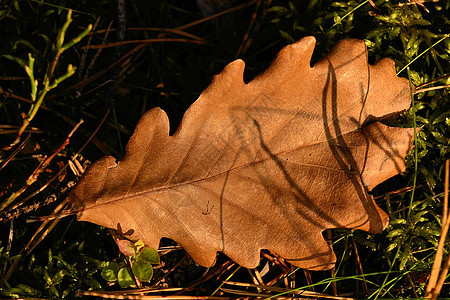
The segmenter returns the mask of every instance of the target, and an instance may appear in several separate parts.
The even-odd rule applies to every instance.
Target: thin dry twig
[[[219,266],[213,271],[209,274],[200,278],[201,279],[196,280],[192,285],[187,288],[184,289],[183,292],[192,290],[197,286],[202,283],[217,276],[217,275],[222,274],[227,271],[231,269],[235,264],[233,261],[229,260]]]
[[[249,38],[253,28],[254,28],[255,23],[258,11],[262,1],[261,0],[257,0],[255,10],[252,15],[251,19],[246,32],[244,35],[243,39],[239,48],[236,54],[235,58],[239,57],[245,53],[249,46],[251,42]]]
[[[448,255],[444,263],[442,268],[441,273],[434,289],[432,292],[432,299],[435,300],[439,295],[447,276],[449,270],[450,264],[450,255]]]
[[[261,289],[278,293],[300,295],[306,297],[318,297],[328,299],[337,299],[341,300],[345,299],[349,300],[354,298],[349,298],[329,295],[322,293],[299,289],[292,290],[278,287],[262,285],[258,285],[249,283],[226,281],[225,284],[236,286],[247,287],[253,287]],[[245,294],[247,291],[232,290],[235,292],[238,291],[243,295],[251,295],[249,294]],[[264,294],[268,298],[274,295]]]
[[[86,60],[88,51],[89,50],[85,49],[81,57],[80,62],[78,76],[79,79],[81,79],[81,75],[82,76]],[[100,20],[100,17],[98,17],[95,22],[92,28],[92,30],[95,30],[97,27]],[[93,36],[88,34],[89,36],[87,43],[90,46]]]
[[[29,205],[23,206],[24,201],[20,201],[12,206],[7,212],[4,212],[0,218],[0,221],[11,220],[16,218],[21,215],[30,213],[31,211],[35,211],[39,208],[50,204],[54,202],[59,199],[59,195],[62,195],[75,186],[75,181],[69,181],[65,186],[56,193],[49,196],[43,201],[37,202]],[[27,220],[28,223],[31,220]]]
[[[257,293],[246,291],[238,290],[234,289],[224,288],[222,286],[221,290],[224,292],[232,294],[240,295],[248,297],[255,297],[259,299],[266,299],[271,297],[273,295],[261,293]],[[290,297],[286,297],[280,296],[282,297],[275,297],[275,299],[293,299]],[[235,298],[237,297],[232,297]]]
[[[311,274],[309,270],[303,269],[303,270],[306,280],[308,286],[312,286],[310,288],[310,290],[314,292],[315,291],[315,287],[313,286],[313,282]]]
[[[190,39],[172,38],[150,38],[152,39],[132,40],[117,42],[102,44],[94,45],[90,45],[82,47],[82,49],[101,49],[105,48],[116,47],[128,44],[148,43],[163,42],[175,42],[186,43],[201,44],[205,44],[205,42],[203,41]]]
[[[87,79],[89,74],[102,51],[102,48],[99,48],[96,52],[94,56],[90,62],[83,77],[83,81]],[[112,20],[109,24],[107,29],[106,30],[101,43],[103,44],[106,43],[107,38],[109,34],[113,21]],[[80,94],[84,87],[85,86],[81,86],[80,89]],[[90,43],[87,44],[90,45]],[[81,75],[81,70],[80,73]]]
[[[152,31],[164,33],[171,33],[176,34],[194,39],[205,42],[208,41],[196,35],[180,30],[168,28],[153,28],[155,27],[145,28],[147,27],[142,28],[130,27],[131,28],[126,28],[127,31]],[[101,29],[103,30],[98,30],[94,32],[89,33],[91,34],[96,34],[103,33],[107,31],[107,29]],[[116,29],[111,27],[110,31],[115,31]]]
[[[426,88],[424,88],[414,91],[414,94],[417,94],[426,92],[436,90],[448,88],[450,88],[450,85],[445,85],[441,86],[438,86]]]
[[[181,263],[188,257],[187,253],[183,258],[178,261],[173,267],[162,276],[158,279],[158,281],[151,286],[151,288],[155,288],[157,286],[169,275],[177,268],[181,265]]]
[[[80,87],[88,84],[92,82],[100,77],[109,71],[129,57],[141,49],[150,44],[148,43],[142,43],[137,46],[124,55],[119,59],[115,61],[110,65],[106,68],[102,70],[82,81],[77,83],[74,85],[65,89],[62,93],[66,93],[72,90],[78,89]],[[60,96],[60,94],[55,94],[48,97],[48,101],[49,100]]]
[[[69,166],[69,162],[62,167],[60,169],[55,175],[42,186],[34,192],[25,198],[21,200],[21,203],[23,203],[30,199],[34,197],[48,187],[53,181],[57,179],[62,172]],[[85,143],[78,151],[73,157],[72,160],[75,160],[84,148],[90,143],[106,120],[108,115],[109,115],[110,110],[108,108],[108,110],[105,114],[102,120],[99,124],[96,129]],[[70,215],[71,214],[59,215],[54,215],[53,213],[50,215],[45,217],[39,218],[35,218],[36,221],[47,220],[58,219],[62,217]],[[14,208],[17,208],[18,205],[15,205]]]
[[[448,216],[448,196],[450,176],[450,159],[447,159],[445,166],[444,196],[443,210],[442,221],[441,234],[434,262],[433,263],[432,269],[426,289],[424,297],[426,299],[437,299],[437,297],[447,274],[450,261],[449,260],[450,254],[447,258],[442,269],[440,277],[439,275],[443,258],[445,241],[446,239],[450,224],[450,219]],[[438,278],[439,280],[439,286],[438,283]]]
[[[223,15],[236,11],[240,10],[257,2],[259,0],[252,0],[248,2],[231,8],[212,15],[192,22],[178,27],[173,29],[178,30],[183,30],[194,26],[202,23],[216,18]]]
[[[24,149],[26,145],[29,142],[31,135],[30,133],[15,150],[11,153],[9,157],[2,161],[0,165],[0,172],[16,155]]]
[[[420,89],[423,88],[423,87],[434,83],[447,78],[450,77],[450,74],[446,74],[446,75],[436,78],[425,83],[421,84],[417,86],[416,85],[416,89]]]
[[[77,89],[81,86],[87,85],[97,79],[101,76],[132,55],[141,49],[149,45],[151,42],[141,42],[141,43],[124,55],[119,59],[115,61],[109,66],[105,69],[100,71],[86,79],[64,90],[63,93],[67,93],[67,92],[72,90]],[[178,27],[171,30],[179,31],[183,31],[183,30],[213,19],[225,14],[233,12],[244,8],[255,3],[258,0],[252,0],[248,2],[218,13],[204,18]],[[48,100],[58,97],[60,94],[49,95]]]
[[[135,295],[121,294],[123,295],[117,294],[112,294],[107,292],[97,291],[85,291],[80,295],[85,296],[91,296],[100,297],[108,299],[139,299],[143,300],[150,299],[164,299],[185,300],[198,299],[213,300],[218,299],[216,300],[230,299],[230,297],[223,297],[213,296],[215,297],[207,296],[173,296],[171,295],[167,296]]]
[[[332,247],[333,239],[331,230],[328,230],[327,232],[328,244],[329,244],[331,249],[333,250],[333,245]],[[337,296],[337,284],[334,280],[331,284],[332,286],[332,291],[334,296]],[[336,267],[334,266],[332,267],[330,271],[331,274],[330,274],[333,279],[335,276],[336,271]]]
[[[248,274],[249,272],[250,277],[255,285],[260,285],[260,282],[259,284],[258,280],[252,272],[250,268],[249,270],[247,267]],[[257,288],[258,293],[260,293],[263,291],[259,288]]]
[[[276,257],[274,257],[268,253],[264,251],[261,251],[261,256],[266,258],[270,261],[277,265],[282,271],[284,274],[288,274],[289,273],[289,269],[281,260]]]
[[[241,266],[237,266],[237,268],[229,275],[227,277],[213,292],[210,296],[214,296],[222,287],[225,283],[225,282],[230,280],[241,268]]]
[[[286,276],[287,275],[283,273],[279,273],[277,276],[268,282],[267,283],[266,285],[269,286],[275,285],[277,283],[281,280],[285,278]]]
[[[368,288],[367,283],[365,279],[364,273],[362,265],[358,251],[357,245],[353,236],[351,237],[353,248],[355,253],[355,257],[359,272],[362,277],[363,287],[364,294],[367,295],[368,293]]]
[[[7,207],[18,197],[30,187],[33,183],[37,181],[38,177],[42,174],[49,165],[55,156],[60,152],[70,143],[70,139],[74,133],[84,121],[81,119],[75,126],[67,136],[61,145],[49,156],[44,159],[33,172],[26,181],[24,185],[17,191],[12,193],[5,202],[0,204],[0,211],[2,211]]]

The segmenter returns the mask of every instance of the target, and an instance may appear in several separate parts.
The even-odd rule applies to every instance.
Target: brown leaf
[[[161,237],[167,237],[180,243],[199,265],[210,266],[214,264],[217,251],[221,251],[242,266],[252,268],[258,265],[260,248],[273,251],[297,266],[314,270],[323,270],[333,267],[336,257],[322,236],[321,231],[332,228],[355,228],[377,233],[387,226],[388,217],[374,202],[368,191],[383,181],[405,170],[404,158],[412,143],[413,129],[393,128],[376,121],[409,107],[409,85],[406,79],[396,77],[393,60],[385,59],[372,66],[368,66],[365,42],[357,40],[343,40],[324,58],[311,67],[310,60],[315,44],[314,37],[307,37],[282,49],[270,67],[248,84],[243,82],[244,61],[237,60],[229,64],[212,82],[188,110],[174,135],[169,136],[169,124],[166,114],[159,108],[152,109],[140,121],[127,147],[124,159],[118,162],[109,155],[96,162],[69,196],[73,209],[79,211],[79,219],[112,228],[120,223],[124,231],[134,229],[133,239],[141,239],[150,247],[157,248]]]

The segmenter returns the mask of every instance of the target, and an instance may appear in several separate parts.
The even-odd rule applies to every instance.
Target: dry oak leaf
[[[322,231],[332,228],[354,228],[376,233],[384,229],[389,217],[375,203],[369,192],[379,183],[405,170],[404,159],[412,144],[413,129],[396,128],[383,125],[379,120],[409,107],[410,93],[408,80],[396,77],[393,60],[383,59],[371,67],[368,63],[366,47],[362,40],[341,40],[327,56],[311,67],[310,61],[315,45],[314,37],[307,37],[282,49],[266,71],[247,84],[243,82],[244,61],[237,60],[227,65],[186,112],[177,131],[169,137],[169,120],[160,108],[152,109],[142,117],[127,146],[124,159],[117,162],[111,155],[100,159],[90,168],[69,196],[73,211],[78,212],[78,219],[116,229],[118,222],[124,231],[133,230],[132,239],[141,239],[150,247],[157,248],[162,237],[167,237],[181,244],[197,263],[204,266],[213,266],[218,250],[246,268],[255,268],[260,260],[260,249],[267,249],[281,256],[296,266],[313,270],[323,270],[332,268],[337,258],[322,236]]]

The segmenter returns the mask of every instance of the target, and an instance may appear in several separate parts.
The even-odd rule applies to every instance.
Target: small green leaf
[[[409,254],[411,253],[404,252],[402,253],[401,253],[399,258],[400,262],[399,268],[400,270],[404,270],[407,262],[408,262],[409,259],[411,255]]]
[[[390,225],[394,225],[405,224],[408,222],[404,219],[401,218],[397,219],[390,220]]]
[[[151,263],[145,260],[138,260],[140,261],[135,261],[132,266],[132,270],[134,275],[141,281],[145,282],[149,282],[151,279],[153,275],[153,268]]]
[[[286,14],[290,11],[288,9],[282,6],[274,6],[270,8],[266,11],[271,12],[273,12],[281,14]]]
[[[389,232],[387,236],[388,237],[393,237],[402,235],[404,232],[405,231],[401,228],[397,228],[399,229],[395,229]]]
[[[133,244],[135,245],[137,251],[140,251],[143,247],[144,249],[145,245],[143,241],[141,240],[139,240]]]
[[[123,288],[126,288],[130,286],[134,281],[131,274],[131,270],[127,267],[122,267],[118,272],[118,277],[117,275],[119,285]]]
[[[280,36],[286,40],[286,41],[291,43],[295,42],[295,40],[288,32],[281,30],[279,30]]]
[[[414,215],[413,219],[415,220],[413,221],[419,222],[425,221],[429,220],[423,217],[423,216],[429,212],[426,210],[422,211],[421,211]]]
[[[390,244],[389,245],[386,249],[387,252],[389,252],[396,248],[398,245],[395,241],[394,243]]]
[[[47,270],[45,269],[44,268],[43,274],[42,274],[45,281],[48,286],[50,286],[52,283],[52,281],[49,275]]]
[[[18,289],[20,289],[22,294],[29,295],[36,295],[39,293],[36,290],[29,286],[24,284],[19,284],[15,287]]]
[[[6,54],[2,56],[6,58],[7,59],[8,59],[17,63],[24,68],[27,64],[27,63],[24,59],[12,56],[13,55],[11,55]]]
[[[57,298],[59,298],[59,293],[55,286],[51,286],[50,285],[49,290],[51,293],[53,295]]]
[[[109,262],[107,266],[103,268],[101,274],[104,279],[108,281],[115,281],[118,279],[119,265],[115,262]]]
[[[63,278],[66,274],[66,272],[63,268],[63,270],[61,270],[55,274],[52,278],[52,280],[51,280],[53,285],[55,285],[59,283]]]
[[[150,247],[145,247],[142,251],[139,256],[139,260],[142,259],[147,261],[151,263],[152,264],[160,264],[160,257],[157,251],[154,249]]]

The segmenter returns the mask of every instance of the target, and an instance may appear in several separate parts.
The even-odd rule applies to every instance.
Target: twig
[[[128,44],[146,43],[163,42],[178,42],[185,43],[202,44],[206,44],[206,41],[188,39],[174,38],[153,38],[151,39],[133,40],[117,42],[103,44],[95,45],[91,45],[82,47],[82,49],[101,49],[105,48],[116,47]]]
[[[450,83],[449,85],[437,86],[433,87],[425,88],[418,90],[417,90],[413,93],[416,94],[430,91],[435,90],[441,89],[450,88]]]
[[[449,270],[450,264],[450,255],[448,255],[444,264],[442,268],[441,273],[435,287],[432,292],[432,299],[435,300],[436,300],[442,288],[447,276]]]
[[[436,82],[447,78],[450,77],[450,74],[446,74],[446,75],[436,78],[420,85],[416,86],[416,89],[420,89],[424,87],[425,86],[432,84]]]
[[[99,48],[92,59],[87,68],[83,78],[83,81],[87,79],[88,77],[88,75],[92,69],[96,61],[100,55],[102,51],[102,48]],[[109,34],[112,24],[113,21],[111,21],[108,26],[102,40],[102,44],[106,43],[107,38]],[[82,90],[84,86],[81,86],[80,91]]]
[[[210,296],[214,296],[222,287],[225,283],[225,282],[230,280],[236,273],[236,272],[240,270],[241,266],[237,266],[237,268],[228,276],[227,277],[213,292]]]
[[[158,286],[158,284],[162,282],[167,276],[173,272],[176,268],[180,266],[183,261],[188,257],[187,253],[183,258],[176,263],[171,269],[158,279],[158,281],[151,286],[152,288]]]
[[[183,292],[189,291],[192,290],[198,285],[218,275],[218,274],[222,274],[227,271],[231,269],[235,264],[233,261],[229,260],[219,266],[213,271],[209,274],[197,280],[192,284],[188,287],[183,290]]]
[[[78,79],[81,79],[85,65],[88,51],[89,50],[85,49],[81,57],[79,68]],[[100,20],[100,17],[98,17],[95,22],[94,24],[91,32],[95,30],[97,27]],[[93,37],[93,35],[88,34],[89,36],[87,43],[89,45],[90,45]]]
[[[253,287],[284,294],[290,294],[299,295],[307,297],[315,297],[329,299],[352,299],[354,298],[350,298],[335,296],[333,296],[322,293],[304,290],[300,289],[292,290],[278,287],[262,285],[259,285],[247,283],[237,282],[226,281],[225,284],[236,286],[249,287]],[[275,297],[271,295],[265,295],[270,297],[268,299]],[[238,291],[241,292],[244,296],[246,291]],[[278,299],[278,295],[276,295],[277,300]],[[239,290],[235,290],[233,291],[237,291]]]
[[[308,286],[312,286],[310,288],[313,292],[315,291],[315,287],[314,287],[310,271],[306,269],[303,269],[303,270],[306,280]]]
[[[76,89],[81,86],[86,85],[92,82],[112,69],[126,59],[141,49],[147,46],[150,43],[142,43],[137,46],[124,55],[119,59],[115,61],[110,65],[106,68],[100,71],[86,79],[70,87],[65,89],[64,93],[66,93],[69,91]],[[48,97],[49,100],[55,98],[59,96],[59,93]]]
[[[131,28],[126,28],[127,31],[152,31],[166,33],[170,33],[177,34],[183,36],[189,37],[196,40],[202,41],[206,43],[207,41],[205,39],[193,34],[180,30],[168,28],[153,28],[155,27],[148,28],[142,27],[144,28],[129,27]],[[108,31],[114,31],[117,29],[112,28],[110,29],[106,29],[96,30],[95,32],[91,32],[91,34],[96,34],[103,33]],[[0,81],[1,79],[3,77],[0,77]],[[148,37],[145,38],[148,39]]]
[[[23,149],[26,145],[30,139],[31,135],[30,133],[26,138],[21,144],[21,145],[14,150],[9,157],[2,161],[2,162],[0,165],[0,171],[16,156],[19,152],[23,150]]]
[[[49,180],[42,186],[34,192],[22,200],[21,199],[21,203],[23,203],[30,199],[34,197],[48,187],[53,181],[57,179],[62,172],[69,166],[69,163],[67,163]],[[108,115],[109,115],[110,110],[108,110],[105,114],[102,120],[99,124],[96,129],[85,143],[78,151],[78,152],[74,154],[72,160],[75,160],[77,157],[81,152],[90,142],[95,136],[99,130],[106,120]],[[67,216],[71,214],[66,214],[64,215],[52,215],[45,217],[45,220],[49,220],[57,218],[61,218],[63,216]]]
[[[277,257],[274,257],[264,251],[260,251],[261,255],[262,256],[266,258],[270,261],[277,265],[282,271],[285,275],[286,274],[288,273],[288,269],[286,265],[281,262]]]
[[[366,280],[364,274],[363,268],[361,263],[360,258],[355,240],[353,234],[351,238],[352,240],[353,247],[355,254],[355,256],[358,268],[363,281],[363,287],[364,295],[367,295],[368,293],[368,288]]]
[[[267,281],[267,286],[271,286],[274,285],[286,277],[287,277],[286,274],[282,273],[279,273],[277,276],[268,282]]]
[[[5,202],[0,204],[0,212],[4,210],[8,206],[19,196],[31,186],[45,170],[50,163],[57,154],[69,144],[70,139],[73,134],[84,121],[80,120],[71,131],[61,145],[49,156],[44,159],[33,172],[26,181],[22,188],[17,191],[12,193]]]
[[[415,298],[419,298],[419,297],[416,291],[416,287],[415,287],[414,283],[411,278],[410,273],[409,273],[405,276],[407,277],[410,284],[412,288],[413,293]]]
[[[257,2],[259,0],[252,0],[248,2],[231,8],[212,15],[181,26],[174,28],[176,30],[183,30],[194,26],[213,19],[223,15],[226,14],[242,9]]]
[[[247,268],[247,271],[250,276],[250,277],[255,285],[260,285],[260,283],[259,283],[257,278],[255,276],[251,271],[252,270]],[[262,293],[262,290],[259,288],[257,288],[258,293]]]
[[[75,186],[75,181],[69,181],[63,188],[56,193],[49,196],[43,201],[22,207],[23,203],[24,203],[32,197],[28,197],[20,201],[13,206],[6,212],[4,212],[2,217],[0,217],[0,221],[9,220],[14,219],[23,214],[27,214],[31,212],[31,211],[35,211],[39,208],[54,202],[59,198],[59,196],[64,194],[70,189]],[[31,220],[27,220],[28,223]],[[46,219],[41,219],[44,220]]]
[[[110,153],[119,155],[115,150],[106,144],[96,139],[92,139],[93,144],[101,151],[106,154],[110,154]],[[70,125],[75,126],[75,122],[63,114],[57,111],[51,109],[41,104],[41,109],[48,111],[54,114]],[[4,91],[5,96],[25,102],[32,103],[31,99],[27,99],[17,95]],[[79,132],[88,137],[92,135],[81,127]],[[51,95],[46,99],[50,100],[56,97],[61,95],[54,94],[56,95]],[[75,88],[82,86],[82,85],[77,84]],[[70,90],[73,90],[71,86]],[[105,72],[109,70],[108,68]],[[87,85],[90,81],[86,83]]]
[[[248,41],[249,41],[249,37],[255,22],[257,16],[258,10],[261,4],[261,0],[258,0],[256,3],[255,11],[253,13],[249,24],[246,32],[244,35],[243,39],[237,52],[235,56],[235,58],[241,57],[241,56],[248,48],[251,42],[247,45]]]
[[[441,271],[441,275],[439,277],[439,271],[441,267],[444,252],[444,248],[445,242],[449,228],[450,224],[450,219],[448,215],[448,198],[450,175],[450,159],[446,160],[445,168],[444,197],[443,214],[442,218],[443,222],[441,229],[441,233],[439,242],[434,262],[433,263],[432,270],[428,282],[425,293],[424,298],[429,299],[436,299],[439,293],[448,271],[449,264],[450,262],[449,260],[450,254],[447,258]],[[439,278],[439,284],[438,281],[438,276]]]
[[[327,241],[331,249],[333,250],[333,245],[332,247],[333,241],[333,239],[331,230],[327,230],[327,237],[328,241]],[[337,296],[337,284],[334,280],[331,284],[332,286],[333,295],[336,296]],[[332,278],[335,278],[336,274],[336,268],[337,267],[333,266],[330,271],[331,274],[330,274]]]
[[[154,296],[144,295],[146,296],[140,295],[123,295],[111,294],[106,292],[98,291],[84,291],[83,293],[82,291],[82,296],[93,296],[105,298],[110,299],[139,299],[143,300],[150,299],[162,299],[185,300],[196,299],[215,300],[230,299],[230,297],[222,297],[214,296],[216,297],[204,296],[171,296],[173,295],[165,296]]]

